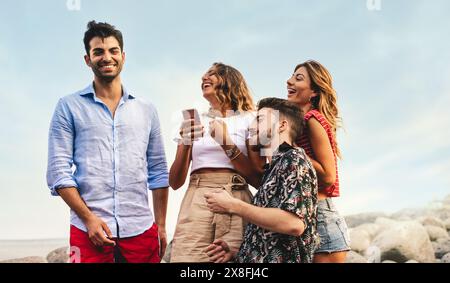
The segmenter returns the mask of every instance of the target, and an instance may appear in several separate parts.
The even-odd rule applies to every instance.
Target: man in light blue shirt
[[[157,111],[153,105],[142,100],[127,92],[122,85],[120,75],[125,59],[122,34],[111,25],[93,21],[88,24],[84,39],[86,51],[85,62],[94,72],[94,82],[83,90],[63,98],[58,102],[50,126],[49,137],[47,182],[53,196],[61,196],[71,209],[71,227],[70,244],[77,257],[71,260],[77,262],[159,262],[164,253],[167,241],[165,226],[168,196],[168,171]],[[152,191],[154,212],[153,216],[148,204],[148,190]]]

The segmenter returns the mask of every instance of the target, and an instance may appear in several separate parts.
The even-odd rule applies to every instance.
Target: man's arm
[[[208,208],[215,213],[229,213],[238,215],[247,221],[265,229],[268,230],[279,233],[294,236],[299,236],[303,234],[305,227],[304,223],[301,218],[293,213],[277,208],[264,208],[255,206],[242,201],[231,196],[226,191],[223,190],[210,193],[205,193]]]
[[[152,128],[150,133],[149,142],[147,150],[148,189],[152,190],[153,202],[153,206],[155,217],[155,222],[158,226],[158,230],[160,245],[160,249],[159,253],[160,257],[164,257],[165,250],[167,245],[166,222],[166,217],[168,198],[168,186],[169,188],[168,180],[169,176],[163,141],[158,114],[155,108],[153,106],[152,117]]]
[[[155,223],[157,224],[160,243],[160,250],[159,255],[161,258],[164,256],[167,245],[166,221],[166,217],[168,200],[168,196],[169,192],[168,187],[164,188],[156,189],[152,190],[153,204],[154,211],[155,217]]]
[[[58,192],[61,197],[72,210],[76,213],[86,226],[88,233],[89,238],[95,246],[114,246],[115,242],[111,240],[113,236],[107,224],[94,214],[90,210],[82,199],[79,193],[77,188],[71,188],[58,189]],[[109,239],[104,234],[108,235]]]
[[[111,238],[112,236],[108,226],[91,212],[82,199],[78,191],[76,182],[73,176],[71,168],[73,164],[73,154],[74,128],[69,108],[61,98],[56,107],[51,123],[49,132],[48,153],[47,182],[52,195],[61,197],[66,203],[80,218],[85,224],[88,229],[89,237],[94,244],[99,246],[108,245],[114,245],[115,243],[104,236],[105,231]]]
[[[75,132],[71,114],[68,107],[62,98],[60,99],[55,110],[50,124],[48,140],[48,152],[47,175],[47,183],[52,195],[55,196],[59,196],[57,189],[64,188],[76,187],[78,186],[72,173],[73,157],[74,131]]]
[[[298,237],[302,235],[305,229],[304,223],[297,215],[278,208],[262,208],[242,201],[237,199],[231,209],[231,214],[236,214],[254,224],[267,230],[279,233]]]

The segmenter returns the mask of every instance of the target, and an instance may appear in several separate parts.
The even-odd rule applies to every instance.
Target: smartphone
[[[188,120],[193,119],[194,121],[192,125],[192,126],[196,125],[200,125],[201,123],[199,114],[197,110],[195,109],[187,109],[182,111],[184,120]]]

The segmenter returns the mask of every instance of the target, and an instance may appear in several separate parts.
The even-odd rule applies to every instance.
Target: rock
[[[367,224],[363,224],[355,228],[356,229],[361,229],[366,231],[369,235],[372,241],[375,238],[381,230],[381,226],[377,224],[373,223],[365,223]]]
[[[450,253],[450,238],[440,238],[442,239],[438,239],[436,242],[432,242],[435,253],[436,258],[441,259],[445,254]]]
[[[362,252],[369,248],[370,244],[374,237],[378,234],[381,229],[380,225],[373,223],[367,223],[358,226],[354,228],[349,229],[350,241],[350,245],[351,249],[357,252]]]
[[[396,226],[399,221],[388,218],[382,217],[380,217],[376,219],[375,224],[377,224],[380,228],[381,230],[385,230],[390,228]]]
[[[420,220],[421,224],[425,226],[434,226],[439,227],[445,229],[446,229],[445,225],[443,221],[436,217],[433,217],[429,216],[427,217],[422,217]]]
[[[401,221],[416,220],[421,217],[427,214],[428,213],[424,210],[426,209],[403,209],[391,215],[390,216],[391,219],[393,219]]]
[[[418,261],[414,260],[410,260],[406,261],[406,263],[420,263]]]
[[[4,261],[0,261],[0,263],[47,263],[47,261],[42,257],[35,256],[31,256],[29,257],[28,257],[17,259],[8,260]]]
[[[449,238],[449,234],[448,234],[447,230],[444,229],[440,227],[428,225],[425,226],[431,241],[435,241],[442,238],[444,239]]]
[[[69,252],[68,254],[69,247],[61,247],[63,248],[59,248],[51,252],[47,255],[47,261],[50,263],[68,263],[69,261]]]
[[[435,261],[434,250],[426,229],[417,221],[406,221],[402,222],[398,221],[394,221],[396,225],[386,225],[387,229],[378,234],[372,243],[372,245],[376,246],[380,249],[381,255],[381,261],[388,260],[392,260],[398,262],[405,262],[411,259],[424,263],[431,263]]]
[[[450,263],[450,253],[448,253],[442,257],[441,262],[444,263]]]
[[[164,260],[164,263],[170,263],[171,252],[172,246],[172,240],[167,246],[165,253],[162,259],[163,262]]]
[[[391,218],[398,221],[410,221],[415,220],[415,218],[413,219],[412,217],[408,216],[397,216],[399,217]]]
[[[367,260],[363,256],[358,253],[354,251],[349,251],[346,258],[346,263],[367,263]]]
[[[450,219],[450,204],[445,204],[438,208],[433,209],[432,211],[432,215],[442,220],[442,221],[446,221],[446,220]]]
[[[366,259],[368,263],[381,263],[381,253],[380,249],[376,246],[371,246],[366,250],[364,251],[363,255]]]
[[[357,228],[349,229],[349,234],[351,241],[350,240],[350,245],[351,249],[357,252],[362,252],[366,250],[370,245],[371,241],[371,238],[369,234],[366,230],[362,229],[358,229],[359,225]]]
[[[397,262],[390,260],[386,260],[381,263],[397,263]]]
[[[448,220],[447,218],[444,222],[445,227],[447,231],[450,231],[450,217]]]
[[[388,216],[384,213],[363,213],[359,214],[351,215],[344,217],[348,227],[353,228],[361,225],[367,223],[372,223],[379,217],[386,217]]]

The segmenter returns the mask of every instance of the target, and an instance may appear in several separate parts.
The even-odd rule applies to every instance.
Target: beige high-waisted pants
[[[177,225],[172,244],[171,258],[169,262],[208,262],[209,259],[204,249],[217,239],[222,239],[227,242],[231,249],[239,249],[243,239],[243,234],[246,224],[238,215],[224,214],[217,214],[210,211],[207,207],[206,201],[204,197],[205,192],[221,189],[225,190],[234,197],[239,199],[248,203],[251,201],[252,196],[245,179],[238,174],[234,173],[208,173],[206,174],[192,174],[188,188],[181,205]]]

